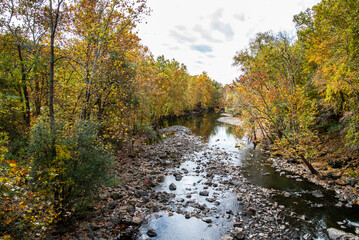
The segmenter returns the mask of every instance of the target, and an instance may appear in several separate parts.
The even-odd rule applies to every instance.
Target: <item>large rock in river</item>
[[[345,232],[334,228],[328,228],[327,231],[330,239],[333,240],[359,240],[359,236],[353,235],[355,234]]]

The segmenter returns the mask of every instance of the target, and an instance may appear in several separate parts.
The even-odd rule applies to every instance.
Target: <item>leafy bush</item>
[[[45,121],[40,121],[34,128],[31,134],[30,148],[30,152],[33,162],[33,176],[37,188],[42,189],[47,192],[49,197],[54,199],[55,208],[59,214],[65,217],[70,215],[74,212],[81,212],[90,204],[95,194],[101,185],[106,184],[111,177],[109,173],[113,158],[105,147],[101,143],[97,135],[97,127],[93,122],[87,121],[79,121],[74,127],[62,125],[56,126],[56,132],[54,139],[51,135],[49,123]]]

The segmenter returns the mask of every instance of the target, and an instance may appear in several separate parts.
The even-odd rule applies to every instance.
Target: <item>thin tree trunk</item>
[[[50,0],[50,29],[51,33],[50,38],[50,57],[49,84],[49,107],[50,127],[52,136],[54,136],[55,121],[54,112],[54,72],[55,56],[54,52],[55,38],[56,29],[55,20],[53,15],[52,0]]]
[[[27,79],[26,72],[23,60],[22,51],[20,44],[17,44],[18,55],[19,57],[21,69],[21,75],[22,87],[24,98],[25,105],[24,118],[27,127],[30,127],[30,108],[29,95],[27,89]]]

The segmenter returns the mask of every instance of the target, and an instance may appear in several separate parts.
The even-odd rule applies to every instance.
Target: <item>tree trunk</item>
[[[50,0],[50,29],[51,33],[50,38],[50,59],[49,80],[49,111],[50,123],[51,135],[54,136],[55,121],[54,112],[54,74],[55,56],[54,51],[56,27],[55,20],[53,14],[52,4],[52,0]]]
[[[29,95],[27,89],[27,76],[23,60],[22,51],[20,44],[17,44],[18,55],[19,57],[21,69],[21,73],[22,89],[23,91],[25,108],[24,113],[24,119],[27,127],[30,127],[30,108]]]
[[[301,159],[311,172],[313,174],[319,175],[317,174],[319,174],[309,162],[302,154],[299,154],[299,156]]]

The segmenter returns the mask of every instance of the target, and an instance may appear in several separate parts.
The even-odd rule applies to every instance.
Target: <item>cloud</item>
[[[186,42],[190,42],[192,43],[196,41],[196,39],[185,32],[180,33],[174,30],[171,30],[169,34],[171,36],[177,40],[177,41],[181,43]]]
[[[193,31],[194,31],[200,34],[202,38],[210,42],[221,42],[221,41],[217,39],[212,37],[211,32],[205,29],[201,26],[199,25],[195,25],[193,29]]]
[[[211,46],[202,44],[198,44],[200,45],[193,45],[192,44],[191,49],[204,53],[212,52],[213,50]]]
[[[212,17],[217,19],[222,17],[223,15],[223,13],[224,9],[222,8],[218,8],[220,9],[217,9],[215,13],[212,14]]]
[[[182,31],[186,31],[186,26],[182,25],[178,25],[176,26],[175,27],[175,28]]]
[[[223,15],[223,9],[219,9],[213,14],[212,15],[211,28],[214,30],[216,30],[224,34],[227,40],[232,40],[234,35],[234,32],[230,24],[226,23],[223,23],[220,19]]]
[[[235,13],[234,18],[242,22],[244,22],[246,18],[244,13],[238,13],[240,14],[236,14]]]

